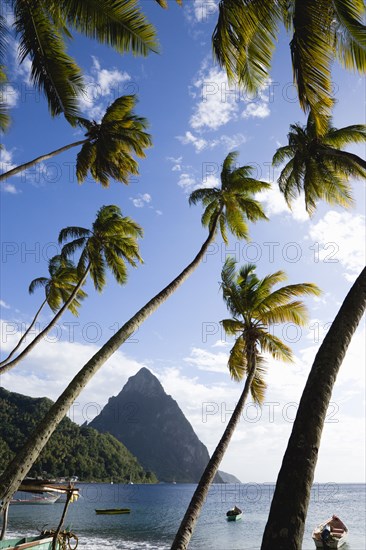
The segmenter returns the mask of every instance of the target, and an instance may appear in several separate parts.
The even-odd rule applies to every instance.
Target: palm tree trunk
[[[316,356],[300,401],[299,407],[277,481],[268,519],[263,537],[261,550],[301,550],[304,528],[323,427],[334,384],[348,346],[366,308],[366,267],[349,291]]]
[[[40,313],[47,302],[47,298],[46,298],[41,305],[28,328],[24,333],[22,337],[19,340],[16,346],[4,360],[0,362],[0,367],[8,362],[17,350],[18,350],[22,343],[33,327]]]
[[[84,274],[74,289],[67,301],[63,305],[51,321],[30,343],[16,358],[11,361],[6,363],[0,367],[0,375],[10,370],[14,367],[31,352],[38,342],[42,340],[55,325],[59,319],[75,298],[80,289],[83,285],[85,281],[90,270],[90,263],[89,263]]]
[[[157,308],[165,302],[180,286],[198,266],[204,257],[209,246],[214,240],[220,215],[223,210],[219,210],[206,240],[192,262],[168,285],[155,296],[115,333],[102,347],[84,366],[73,379],[39,424],[26,443],[0,477],[0,498],[2,509],[13,495],[39,455],[50,437],[58,425],[67,413],[72,404],[92,377],[100,368]]]
[[[67,145],[53,151],[47,154],[42,155],[30,161],[16,167],[0,175],[0,181],[4,180],[21,172],[29,168],[42,161],[46,160],[55,156],[69,149],[77,146],[82,145],[88,141],[88,139],[84,139]]]
[[[243,391],[224,432],[203,473],[187,509],[171,547],[171,550],[186,550],[188,546],[209,490],[211,484],[216,474],[239,421],[255,375],[256,367],[255,355],[253,350],[249,353],[251,366],[245,383]]]

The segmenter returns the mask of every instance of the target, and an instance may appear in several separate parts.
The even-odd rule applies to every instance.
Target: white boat
[[[331,548],[329,549],[340,548],[347,541],[348,535],[348,529],[346,525],[342,522],[338,516],[334,515],[329,519],[320,524],[313,530],[312,537],[317,548]]]
[[[26,498],[13,498],[10,503],[12,505],[25,505],[52,504],[56,502],[60,498],[60,494],[43,493],[41,494],[33,494]]]

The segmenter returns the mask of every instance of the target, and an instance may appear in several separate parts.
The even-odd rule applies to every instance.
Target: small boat
[[[108,515],[127,514],[131,512],[132,511],[128,508],[115,508],[113,509],[95,509],[96,514],[100,515],[105,514],[103,515]]]
[[[12,505],[37,505],[52,504],[60,499],[60,494],[44,493],[42,494],[34,494],[29,496],[29,498],[13,498],[10,503]]]
[[[0,540],[0,550],[4,549],[9,550],[37,549],[38,550],[52,550],[53,537],[48,535],[38,535],[40,536],[18,538],[16,539],[12,539]],[[56,547],[59,548],[59,546]]]
[[[68,530],[63,530],[63,526],[69,504],[78,498],[78,489],[71,484],[65,486],[42,480],[24,479],[18,490],[33,495],[28,499],[12,499],[10,506],[17,504],[44,504],[46,498],[48,503],[50,503],[52,494],[52,502],[56,501],[58,497],[64,494],[67,496],[66,502],[58,525],[55,529],[43,531],[37,536],[30,536],[15,538],[6,538],[6,532],[9,508],[9,503],[3,508],[3,520],[0,535],[0,550],[24,550],[28,549],[43,550],[61,550],[66,547],[65,544],[70,548],[76,548],[77,542],[77,536]],[[37,502],[34,502],[36,498]]]
[[[329,549],[340,548],[347,541],[348,535],[348,529],[346,525],[342,522],[338,516],[334,515],[329,519],[320,524],[313,530],[312,537],[317,548],[331,548]]]
[[[240,510],[237,506],[233,506],[235,507],[231,509],[226,513],[226,517],[228,521],[237,521],[241,519],[242,517],[242,510]]]

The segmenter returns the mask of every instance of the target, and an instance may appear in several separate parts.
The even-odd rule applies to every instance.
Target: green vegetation
[[[42,475],[46,477],[64,477],[76,475],[83,481],[91,481],[108,482],[112,479],[116,482],[153,483],[157,481],[155,474],[145,471],[134,456],[130,453],[122,443],[109,434],[101,434],[94,429],[83,426],[79,426],[66,417],[60,423],[30,472],[31,476]],[[0,471],[4,469],[17,452],[24,444],[33,430],[52,405],[52,401],[47,398],[32,398],[0,388]]]
[[[137,239],[143,235],[143,229],[129,217],[123,217],[120,208],[114,205],[109,205],[99,208],[91,229],[73,226],[61,230],[59,237],[60,244],[71,237],[76,239],[64,245],[61,256],[55,256],[50,262],[51,280],[39,279],[32,281],[29,289],[33,291],[36,286],[46,286],[46,300],[53,311],[59,309],[50,322],[18,355],[15,359],[8,361],[20,345],[29,331],[43,306],[39,309],[31,325],[7,358],[0,365],[0,374],[4,373],[11,369],[27,356],[32,350],[46,335],[60,318],[68,307],[75,314],[80,301],[85,295],[81,289],[89,273],[97,291],[101,292],[106,284],[106,268],[108,267],[119,284],[125,284],[127,280],[127,270],[125,261],[134,267],[141,261]],[[67,256],[73,254],[80,248],[82,249],[76,269]],[[60,292],[61,282],[64,288],[67,278],[67,291]],[[47,299],[52,289],[52,300]],[[58,292],[53,291],[56,283]],[[74,286],[70,284],[70,275]]]

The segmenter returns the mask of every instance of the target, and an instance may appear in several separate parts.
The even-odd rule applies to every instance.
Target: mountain
[[[130,480],[137,483],[157,482],[156,477],[150,472],[146,472],[125,446],[109,434],[102,434],[89,427],[79,426],[66,417],[62,421],[50,439],[29,475],[46,475],[50,477],[68,477],[76,474],[82,481],[108,481],[125,482]],[[0,471],[4,470],[7,464],[25,442],[31,432],[51,406],[53,402],[46,398],[32,398],[17,393],[9,392],[0,386]]]
[[[242,483],[237,477],[233,475],[219,470],[219,474],[225,484],[240,484]]]
[[[147,368],[143,368],[135,375],[130,377],[120,393],[115,397],[111,397],[101,412],[89,425],[103,433],[109,432],[125,445],[136,456],[143,467],[155,473],[160,481],[183,483],[197,483],[203,471],[209,460],[209,455],[207,449],[196,435],[193,429],[176,402],[171,396],[167,395],[158,379]],[[222,483],[220,476],[216,476],[215,482]]]

